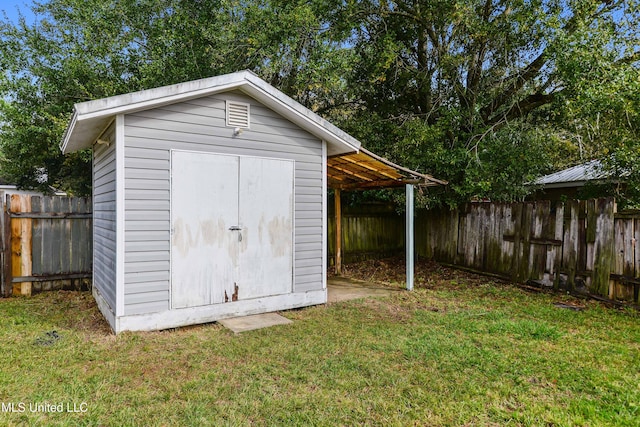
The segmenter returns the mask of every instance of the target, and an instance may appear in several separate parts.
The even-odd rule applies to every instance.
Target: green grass
[[[0,413],[0,425],[94,425],[98,426],[249,425],[496,425],[574,426],[640,425],[640,317],[637,312],[609,309],[593,302],[579,302],[587,308],[579,312],[554,307],[553,302],[570,300],[565,296],[527,293],[515,287],[461,275],[450,281],[435,273],[412,293],[400,292],[388,298],[354,301],[281,313],[295,323],[236,335],[215,324],[151,333],[126,333],[116,337],[110,334],[89,293],[63,292],[41,294],[33,297],[0,300],[0,402],[26,403],[25,413]],[[30,413],[28,405],[42,402],[87,405],[82,413]],[[59,339],[46,334],[55,330]]]

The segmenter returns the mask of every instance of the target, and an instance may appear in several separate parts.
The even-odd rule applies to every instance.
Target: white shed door
[[[251,298],[288,293],[292,291],[293,239],[293,162],[285,160],[244,157],[240,159],[240,211],[240,223],[242,227],[242,240],[240,244],[239,294],[243,298]]]
[[[179,308],[198,306],[224,302],[225,292],[230,300],[233,293],[235,279],[237,275],[238,232],[228,229],[238,225],[238,157],[174,151],[172,157],[171,215],[172,219],[172,250],[171,254],[172,286],[172,307]]]
[[[286,293],[292,290],[293,236],[293,162],[284,160],[174,151],[172,155],[172,216],[172,308],[180,308],[198,306]]]

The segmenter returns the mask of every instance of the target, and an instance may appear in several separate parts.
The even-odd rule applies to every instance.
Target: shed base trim
[[[132,331],[151,331],[212,322],[228,318],[290,309],[327,303],[327,289],[314,291],[288,294],[205,306],[170,310],[149,314],[122,316],[116,319],[116,327],[110,322],[115,332]]]

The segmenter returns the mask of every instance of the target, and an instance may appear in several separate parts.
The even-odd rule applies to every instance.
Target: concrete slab
[[[341,277],[332,277],[327,280],[327,303],[333,303],[356,299],[374,297],[383,297],[399,291],[404,291],[400,288],[391,288],[378,286],[368,283]],[[273,326],[293,323],[292,321],[276,313],[265,313],[261,314],[232,318],[217,321],[222,325],[237,334],[242,332],[264,328]]]
[[[372,297],[382,297],[387,296],[395,292],[402,291],[400,288],[390,288],[377,286],[364,282],[355,281],[347,278],[337,277],[333,277],[327,280],[328,303],[332,303],[356,299]]]
[[[293,323],[292,321],[276,313],[265,313],[263,314],[245,316],[220,320],[219,323],[237,334],[242,332],[264,328],[273,326]]]

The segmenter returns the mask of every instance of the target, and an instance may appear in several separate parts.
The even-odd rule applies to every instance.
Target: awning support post
[[[335,264],[336,274],[341,275],[342,273],[342,257],[341,224],[341,193],[340,189],[335,189],[334,192],[335,218]]]
[[[411,184],[406,184],[406,224],[405,228],[406,234],[405,244],[406,252],[406,287],[409,291],[413,290],[414,284],[414,186]]]

